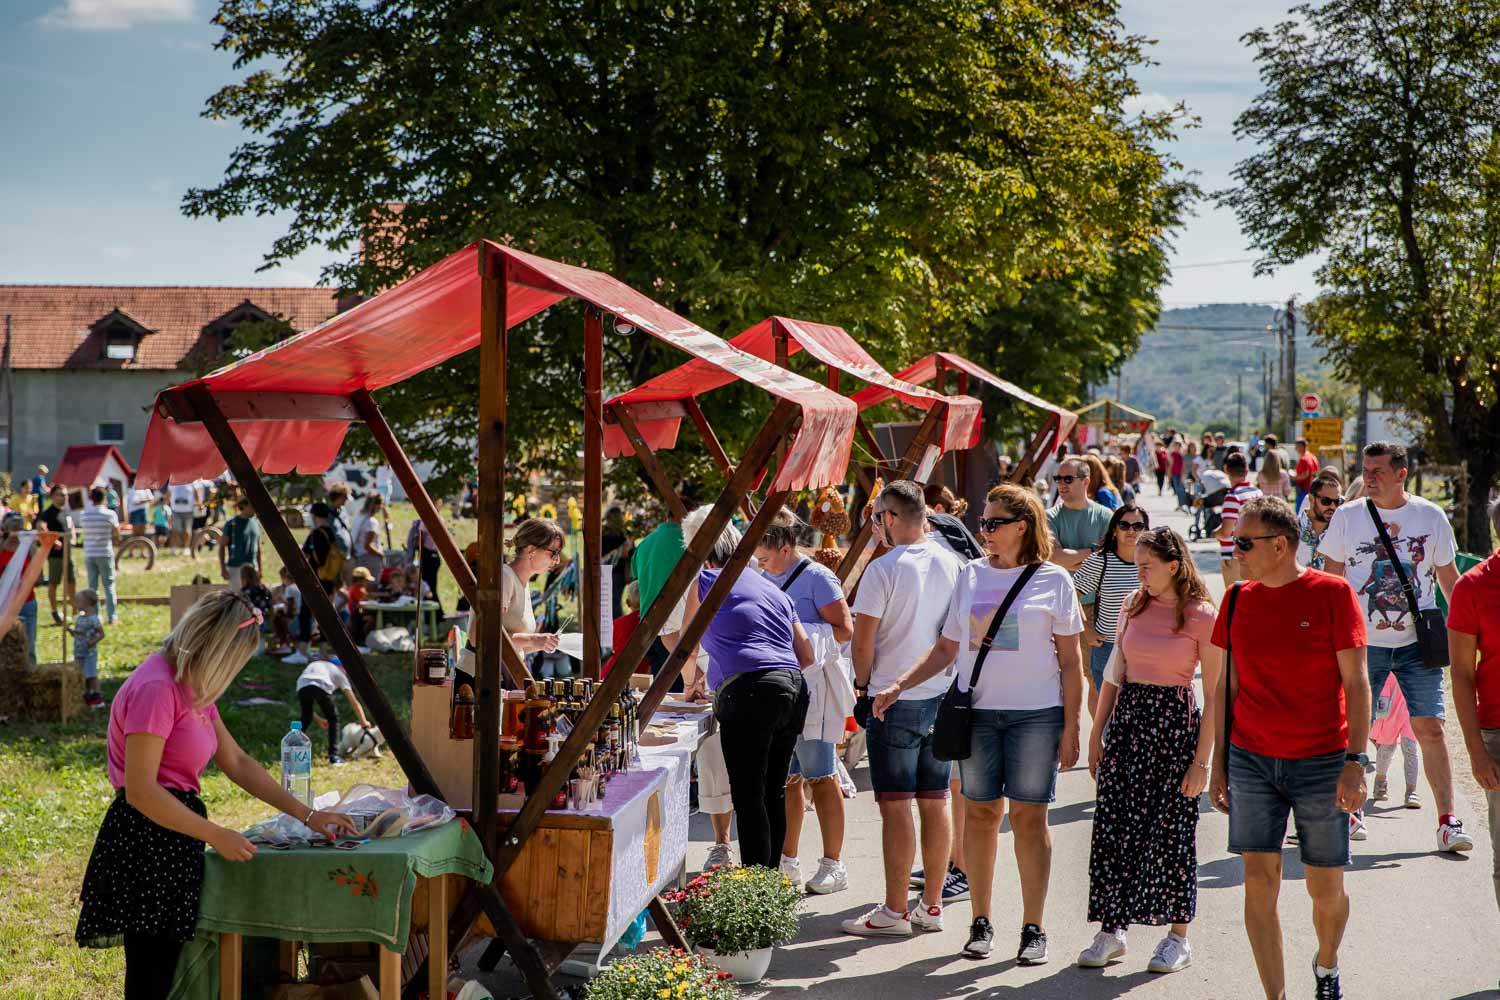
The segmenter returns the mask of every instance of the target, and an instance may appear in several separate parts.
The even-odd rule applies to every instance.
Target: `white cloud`
[[[119,260],[126,260],[132,258],[135,252],[133,247],[121,245],[103,246],[103,252],[110,257]]]
[[[46,28],[62,30],[107,31],[127,29],[139,24],[190,21],[194,15],[194,0],[61,0],[60,4],[39,19],[39,24]]]
[[[1158,114],[1172,111],[1178,103],[1160,92],[1147,92],[1127,99],[1123,104],[1123,110],[1127,115],[1152,114]]]

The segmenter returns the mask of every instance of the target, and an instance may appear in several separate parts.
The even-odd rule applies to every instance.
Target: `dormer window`
[[[99,339],[99,357],[106,362],[135,362],[142,337],[153,332],[121,310],[117,308],[94,324],[93,330]]]
[[[205,326],[204,331],[218,336],[218,349],[224,350],[235,329],[245,323],[263,323],[276,321],[273,317],[247,299],[239,305],[215,319]]]

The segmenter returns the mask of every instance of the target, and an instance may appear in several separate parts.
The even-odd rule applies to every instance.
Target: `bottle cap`
[[[295,720],[291,722],[290,727],[292,731],[302,731],[302,724],[299,720]]]

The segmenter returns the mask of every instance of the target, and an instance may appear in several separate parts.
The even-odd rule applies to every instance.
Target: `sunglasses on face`
[[[561,552],[562,551],[561,546],[554,548],[549,547],[544,550],[553,561],[560,560]]]
[[[1077,480],[1084,478],[1072,475],[1064,475],[1056,474],[1052,476],[1054,483],[1071,484]]]
[[[1021,522],[1026,519],[1020,517],[994,517],[990,518],[980,518],[978,522],[979,530],[983,533],[992,533],[1007,525]]]
[[[1256,541],[1277,538],[1281,535],[1271,535],[1247,536],[1239,536],[1234,539],[1234,546],[1242,552],[1250,552],[1254,547]]]
[[[1336,496],[1331,498],[1322,496],[1315,495],[1314,499],[1321,504],[1337,508],[1345,502],[1343,496]]]
[[[1140,532],[1147,530],[1147,525],[1143,522],[1132,522],[1122,521],[1117,524],[1117,531]]]

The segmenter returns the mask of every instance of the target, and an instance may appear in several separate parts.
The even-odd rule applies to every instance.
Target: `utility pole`
[[[1281,311],[1277,310],[1273,318],[1273,325],[1277,341],[1277,355],[1274,373],[1270,378],[1271,386],[1268,395],[1269,401],[1266,426],[1265,431],[1274,432],[1278,426],[1276,418],[1281,410],[1284,399],[1282,390],[1285,368],[1285,346],[1286,332]]]
[[[3,347],[3,354],[0,354],[0,381],[3,381],[3,387],[6,403],[6,469],[8,474],[14,476],[14,446],[13,442],[14,430],[14,387],[12,367],[12,339],[11,334],[12,316],[8,313],[5,317],[5,337]]]
[[[1243,423],[1243,371],[1237,373],[1237,404],[1236,439],[1240,440],[1244,440]]]
[[[1296,383],[1296,311],[1295,296],[1288,299],[1285,309],[1285,323],[1287,334],[1285,397],[1286,440],[1295,440],[1297,436],[1297,417],[1300,412]]]
[[[1266,428],[1271,427],[1270,397],[1271,387],[1269,363],[1265,349],[1260,349],[1261,379],[1262,426]]]
[[[1357,449],[1362,452],[1363,448],[1368,444],[1369,428],[1369,392],[1367,387],[1361,386],[1358,397],[1358,412],[1355,433],[1355,441]]]

